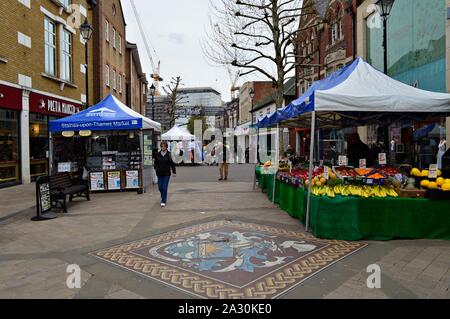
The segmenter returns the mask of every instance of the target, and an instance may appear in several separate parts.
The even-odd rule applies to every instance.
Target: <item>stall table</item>
[[[333,198],[325,196],[311,196],[311,215],[310,219],[312,234],[318,238],[342,240],[388,240],[400,238],[411,239],[439,239],[450,240],[450,201],[437,201],[426,199],[394,198],[390,197],[384,198],[366,198],[337,196]],[[276,180],[275,191],[275,203],[292,217],[297,218],[304,223],[305,219],[307,191]],[[261,188],[267,191],[268,198],[272,201],[272,191],[274,176],[256,173]]]

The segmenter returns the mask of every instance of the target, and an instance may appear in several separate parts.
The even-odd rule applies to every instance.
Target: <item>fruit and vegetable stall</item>
[[[429,178],[429,171],[408,167],[395,167],[387,165],[379,165],[373,168],[333,167],[317,167],[313,170],[310,221],[310,227],[314,236],[321,238],[347,240],[390,240],[396,238],[450,239],[450,176],[444,177],[441,171],[436,172],[438,178]],[[269,199],[278,205],[291,216],[305,223],[309,175],[307,166],[289,167],[282,161],[276,174],[266,174],[266,168],[273,166],[271,162],[257,167],[257,176],[260,187],[266,192]]]
[[[417,121],[444,121],[450,114],[450,94],[424,91],[402,83],[378,71],[360,57],[343,68],[330,74],[323,79],[313,82],[305,92],[294,101],[259,119],[257,123],[258,129],[276,128],[277,136],[281,129],[309,129],[310,142],[302,141],[302,145],[307,145],[309,155],[304,167],[288,167],[280,162],[280,170],[272,175],[266,173],[264,166],[270,167],[272,163],[266,163],[261,168],[258,177],[261,187],[267,189],[268,196],[291,214],[304,222],[306,231],[311,230],[316,237],[348,240],[371,239],[412,238],[450,239],[450,185],[449,176],[438,176],[437,171],[432,174],[423,167],[398,166],[388,166],[396,161],[386,159],[392,155],[379,151],[378,166],[366,167],[368,156],[360,157],[360,168],[346,166],[345,161],[338,160],[338,166],[323,164],[324,156],[320,151],[320,130],[343,129],[351,128],[357,129],[375,125],[383,131],[389,131],[389,127],[395,123],[410,127]],[[335,151],[339,157],[349,154],[351,165],[357,165],[354,158],[365,152],[360,143],[351,153],[348,148]],[[382,133],[383,145],[388,145],[389,133]],[[407,163],[422,166],[420,160],[411,158]],[[275,160],[278,167],[279,156]]]

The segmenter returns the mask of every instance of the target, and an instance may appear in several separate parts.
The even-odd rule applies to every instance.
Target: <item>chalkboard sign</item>
[[[53,219],[57,217],[55,213],[51,211],[52,207],[51,194],[50,184],[50,180],[48,176],[44,176],[38,178],[36,182],[36,202],[37,216],[31,220],[37,221]]]

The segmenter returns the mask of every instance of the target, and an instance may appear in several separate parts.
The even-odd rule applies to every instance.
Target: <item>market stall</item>
[[[368,165],[369,158],[359,158],[358,164],[348,165],[349,157],[341,153],[337,164],[327,163],[316,148],[317,128],[330,128],[361,127],[374,122],[381,123],[390,123],[407,119],[422,120],[435,116],[446,117],[450,112],[450,95],[419,90],[390,78],[372,67],[360,58],[324,80],[316,81],[301,97],[285,107],[259,121],[258,126],[262,128],[275,126],[286,127],[311,127],[311,137],[309,161],[306,166],[286,172],[286,165],[278,172],[275,184],[269,182],[272,177],[259,177],[261,182],[273,187],[274,195],[267,194],[282,206],[286,206],[286,192],[292,193],[279,184],[288,184],[295,189],[302,190],[290,196],[296,197],[293,202],[306,203],[301,209],[300,218],[304,216],[306,228],[311,228],[313,234],[319,237],[354,240],[365,238],[371,239],[410,238],[450,238],[450,177],[446,171],[439,171],[435,165],[412,169],[415,163],[402,167],[389,165],[388,154],[381,152],[377,156],[375,165]]]
[[[50,166],[52,174],[65,172],[82,174],[88,181],[91,191],[107,191],[136,190],[144,192],[151,184],[153,165],[152,155],[154,135],[161,131],[160,124],[151,120],[132,110],[113,96],[111,94],[99,103],[77,114],[55,121],[50,121],[51,142],[50,155]]]
[[[190,133],[186,130],[176,125],[165,133],[161,135],[161,140],[169,142],[169,150],[174,156],[174,160],[177,164],[186,163],[194,163],[197,159],[197,162],[201,162],[203,158],[202,153],[201,143],[197,140],[196,136]]]

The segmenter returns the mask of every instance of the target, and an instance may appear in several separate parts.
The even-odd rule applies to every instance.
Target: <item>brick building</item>
[[[48,121],[70,115],[82,110],[86,102],[85,75],[85,46],[78,27],[87,18],[92,21],[91,1],[81,0],[63,1],[41,0],[1,0],[0,5],[0,88],[0,187],[20,183],[28,183],[37,176],[47,174],[49,144]],[[92,80],[92,58],[89,70]],[[93,44],[91,40],[88,47],[91,52]]]
[[[305,14],[301,17],[296,42],[296,48],[297,56],[296,61],[298,66],[296,70],[297,84],[297,95],[300,95],[306,91],[312,82],[322,79],[331,73],[340,69],[353,60],[354,60],[356,52],[356,13],[357,7],[361,1],[357,0],[308,0],[303,3]]]
[[[120,0],[103,0],[99,2],[94,10],[94,27],[95,31],[92,42],[95,44],[94,57],[94,69],[95,71],[93,79],[94,85],[94,94],[95,102],[98,102],[111,93],[122,102],[126,105],[126,92],[125,88],[126,82],[126,24]]]
[[[313,82],[324,78],[343,67],[355,59],[356,53],[356,12],[361,0],[308,0],[303,2],[303,14],[300,20],[296,41],[296,96],[302,95]],[[289,131],[289,143],[296,149],[296,153],[301,156],[307,156],[309,148],[310,132],[308,128],[302,128]],[[326,152],[332,144],[331,139],[335,143],[343,143],[346,134],[350,134],[354,130],[344,131],[330,136],[330,130],[321,130],[321,137],[324,141],[320,147]],[[334,138],[336,134],[340,138]]]
[[[240,89],[239,98],[239,125],[247,124],[252,122],[251,111],[252,109],[252,102],[255,106],[255,104],[261,101],[273,93],[274,89],[271,81],[256,81],[254,82],[247,82],[242,85]],[[250,95],[251,90],[253,90],[255,94],[253,101]],[[256,123],[256,114],[253,122]]]
[[[134,110],[139,113],[145,115],[146,111],[147,97],[147,92],[148,82],[146,78],[146,74],[143,72],[138,49],[137,45],[132,43],[127,42],[126,49],[126,105]]]

